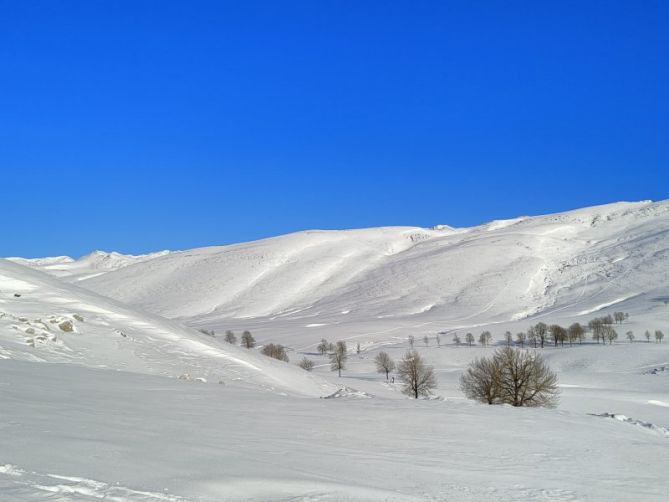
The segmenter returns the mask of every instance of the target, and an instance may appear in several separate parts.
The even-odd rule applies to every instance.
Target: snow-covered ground
[[[645,343],[644,330],[669,330],[669,201],[613,204],[552,215],[492,222],[475,228],[397,228],[304,232],[245,244],[132,257],[99,251],[81,259],[0,260],[0,500],[233,501],[440,500],[666,500],[669,486],[669,343]],[[612,345],[585,344],[542,351],[559,378],[562,399],[555,410],[480,405],[466,400],[458,388],[459,375],[471,360],[495,349],[453,345],[452,336],[491,330],[498,345],[506,329],[516,333],[537,322],[570,324],[615,311],[629,312],[630,318],[616,327],[621,338]],[[375,371],[373,357],[382,349],[398,360],[408,348],[408,335],[415,335],[417,349],[436,370],[439,384],[433,399],[413,401],[402,395],[400,382],[391,383]],[[288,345],[289,365],[223,342],[224,330],[251,330],[260,344],[272,342]],[[320,338],[348,341],[350,356],[341,379],[331,372],[326,358],[315,353]],[[317,364],[310,374],[295,365],[305,355]],[[628,329],[637,335],[633,344],[623,338]],[[193,328],[215,329],[215,338]]]

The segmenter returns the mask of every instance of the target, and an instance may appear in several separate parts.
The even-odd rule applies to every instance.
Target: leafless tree
[[[261,350],[263,354],[269,357],[287,362],[289,361],[289,359],[284,346],[277,344],[270,343],[264,346]]]
[[[473,343],[475,340],[474,335],[471,333],[467,333],[465,337],[467,344],[471,347]]]
[[[398,373],[404,384],[403,392],[417,399],[421,395],[429,395],[431,390],[437,386],[437,381],[432,367],[425,364],[419,354],[415,351],[410,350],[404,356],[398,366]]]
[[[501,369],[500,388],[500,396],[502,401],[513,406],[535,406],[554,407],[557,403],[558,391],[556,374],[551,371],[540,354],[533,351],[524,351],[511,348],[503,348],[498,351],[499,365]]]
[[[510,347],[513,342],[513,337],[511,332],[510,331],[506,331],[504,336],[505,336],[506,345]]]
[[[635,337],[635,336],[633,332],[634,331],[628,331],[626,334],[626,336],[631,344],[634,341]]]
[[[544,348],[548,333],[548,327],[545,323],[541,322],[534,325],[534,331],[538,340],[540,344],[541,348]]]
[[[246,347],[248,349],[255,347],[256,343],[256,342],[252,334],[248,331],[244,331],[241,336],[241,340],[242,346]]]
[[[660,330],[656,330],[655,333],[655,337],[656,343],[661,343],[664,337],[664,335],[662,331]]]
[[[534,325],[528,329],[527,336],[529,342],[533,344],[534,348],[537,348],[537,344],[538,338]]]
[[[491,358],[476,359],[461,377],[461,388],[467,397],[481,401],[489,404],[504,403],[514,406],[535,406],[554,407],[557,403],[558,391],[556,375],[548,368],[540,354],[534,351],[520,350],[509,347],[505,347],[497,350]]]
[[[589,321],[588,326],[592,333],[592,337],[598,344],[600,339],[604,342],[605,341],[604,334],[604,328],[605,324],[601,318],[596,318]]]
[[[414,347],[415,339],[413,335],[409,335],[408,338],[409,345],[412,350]]]
[[[561,326],[556,324],[554,324],[549,327],[549,331],[550,335],[553,341],[556,348],[559,342],[564,347],[564,342],[567,337],[567,330]]]
[[[426,334],[423,338],[423,341],[426,347],[429,345],[429,338]]]
[[[331,349],[332,348],[332,344],[328,343],[326,339],[323,338],[317,347],[318,352],[322,355],[326,355]]]
[[[347,358],[347,349],[346,342],[342,341],[338,341],[335,346],[334,351],[330,355],[331,371],[338,371],[338,376],[341,377],[341,370],[345,369],[345,365]]]
[[[307,371],[312,371],[314,367],[314,362],[305,356],[299,363],[299,367]]]
[[[568,336],[570,343],[578,340],[581,344],[584,336],[584,329],[579,322],[575,322],[569,326],[568,331]]]
[[[610,345],[618,338],[618,335],[616,331],[613,327],[613,326],[608,324],[604,326],[603,331],[604,340],[608,340]]]
[[[361,350],[360,343],[358,342],[356,346],[356,353],[359,354],[360,354]]]
[[[616,323],[622,323],[625,319],[625,313],[621,312],[614,312],[613,316]]]
[[[647,329],[644,334],[645,338],[647,339],[647,343],[649,343],[651,336],[651,334]]]
[[[491,358],[478,358],[473,361],[461,377],[460,382],[460,387],[463,392],[468,398],[489,404],[494,404],[499,400],[500,390],[500,380],[501,372],[498,359],[493,357]]]
[[[229,330],[227,330],[225,334],[225,341],[228,343],[233,344],[233,345],[237,343],[237,338],[233,331]]]
[[[440,347],[440,341],[441,343],[440,335],[438,334],[435,335],[435,340],[438,347]]]
[[[394,370],[396,366],[394,361],[392,359],[387,353],[382,351],[378,353],[375,359],[376,368],[378,373],[385,373],[386,377],[386,380],[388,380],[390,372]]]
[[[526,335],[524,332],[520,332],[516,334],[516,342],[521,348],[525,346],[524,345],[526,341]]]
[[[461,344],[461,340],[457,333],[454,333],[453,337],[453,341],[455,345],[459,347]]]
[[[486,346],[491,342],[492,336],[490,332],[488,331],[483,331],[479,337],[479,342],[482,346]]]

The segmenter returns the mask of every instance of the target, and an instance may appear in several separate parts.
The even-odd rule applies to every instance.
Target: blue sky
[[[0,256],[82,255],[96,248],[134,253],[236,242],[311,228],[344,228],[389,225],[473,225],[492,219],[545,213],[620,200],[669,199],[669,3],[664,1],[624,2],[419,2],[380,1],[154,2],[13,2],[0,0],[0,167],[2,194]]]

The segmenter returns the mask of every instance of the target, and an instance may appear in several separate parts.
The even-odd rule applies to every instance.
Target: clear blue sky
[[[499,1],[340,1],[268,2],[24,1],[0,0],[0,170],[2,185],[0,256],[82,255],[96,248],[134,253],[236,242],[310,228],[343,228],[388,225],[473,225],[492,219],[543,213],[614,201],[669,198],[669,6],[667,1]]]

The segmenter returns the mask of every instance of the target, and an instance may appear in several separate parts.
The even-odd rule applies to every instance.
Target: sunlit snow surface
[[[500,500],[665,500],[669,489],[669,341],[647,344],[642,332],[669,327],[669,203],[617,203],[544,217],[511,219],[467,229],[388,228],[334,232],[306,232],[233,246],[130,257],[113,253],[94,253],[81,259],[0,260],[0,501],[50,500],[181,501]],[[491,329],[498,344],[507,329],[515,333],[536,322],[581,322],[616,310],[630,312],[630,320],[616,327],[621,337],[613,346],[587,345],[543,350],[560,381],[561,401],[556,410],[491,407],[466,401],[458,388],[459,375],[471,360],[495,349],[452,345],[452,335]],[[398,360],[408,348],[407,335],[414,335],[418,351],[435,367],[440,385],[432,399],[415,401],[402,396],[400,382],[392,383],[374,371],[373,358],[382,349]],[[290,365],[223,342],[224,330],[252,330],[260,345],[271,341],[289,346]],[[322,337],[349,342],[349,361],[340,380],[314,348]],[[295,365],[305,354],[317,364],[310,374]],[[637,336],[631,345],[623,336],[629,329]],[[215,338],[194,328],[215,329]]]

